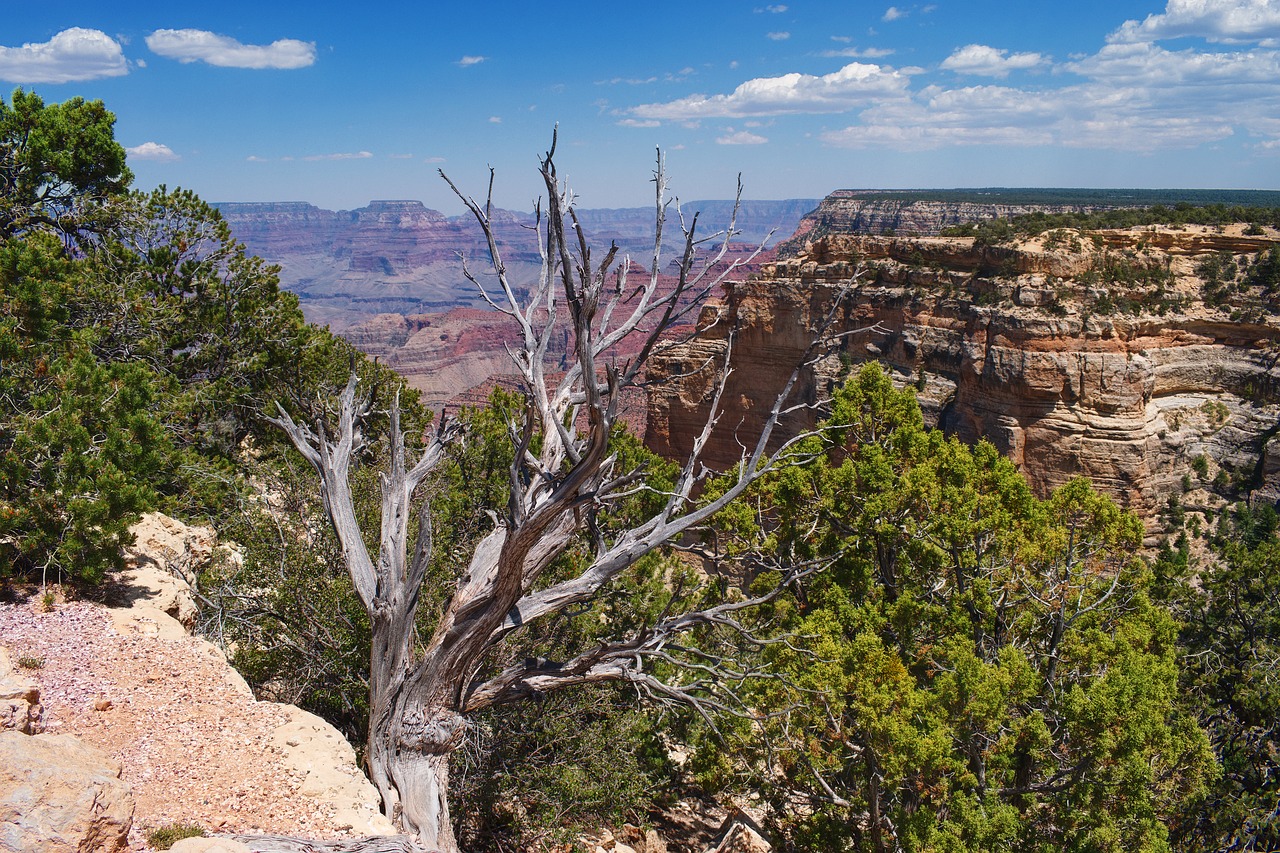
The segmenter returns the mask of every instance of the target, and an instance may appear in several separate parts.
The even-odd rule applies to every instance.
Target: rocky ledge
[[[704,309],[705,336],[654,361],[647,438],[650,448],[669,456],[686,455],[707,416],[715,375],[696,366],[718,363],[734,330],[733,370],[724,397],[726,410],[703,455],[709,465],[725,469],[738,459],[741,441],[757,435],[780,387],[802,357],[816,324],[844,293],[835,331],[868,330],[843,340],[840,351],[805,371],[799,394],[817,404],[856,363],[878,359],[905,385],[915,385],[928,420],[965,440],[988,439],[1017,463],[1040,493],[1083,474],[1152,521],[1169,496],[1190,486],[1222,498],[1248,493],[1271,501],[1280,496],[1280,318],[1280,233],[1246,234],[1242,228],[1149,228],[1102,232],[1054,231],[1025,242],[985,246],[970,238],[823,237],[753,279],[732,284],[721,301]],[[787,436],[813,425],[816,413],[809,410],[783,424]]]

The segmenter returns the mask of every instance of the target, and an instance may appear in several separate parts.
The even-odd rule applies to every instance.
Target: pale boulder
[[[44,734],[26,735],[4,731],[0,736],[0,852],[37,851],[44,853],[113,853],[127,850],[135,803],[126,784],[120,780],[121,766],[107,755],[69,736]]]
[[[0,731],[14,731],[24,734],[36,734],[43,730],[43,717],[40,702],[40,690],[37,682],[11,665],[10,658],[4,647],[0,647]]]
[[[349,826],[354,834],[393,835],[399,831],[380,811],[380,797],[376,789],[359,769],[354,750],[338,731],[320,717],[291,705],[280,705],[290,715],[290,721],[273,731],[272,744],[283,752],[285,766],[301,777],[300,795],[333,807],[337,824]]]

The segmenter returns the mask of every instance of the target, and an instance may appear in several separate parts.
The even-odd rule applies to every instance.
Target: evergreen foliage
[[[813,438],[812,462],[779,475],[756,498],[768,513],[740,513],[735,529],[743,542],[778,549],[801,559],[829,553],[833,568],[770,615],[790,628],[792,641],[769,647],[777,671],[790,674],[756,697],[761,709],[789,709],[755,731],[773,772],[787,783],[769,787],[777,828],[796,850],[1169,850],[1165,820],[1202,792],[1214,761],[1193,717],[1176,707],[1178,660],[1176,623],[1149,599],[1150,574],[1136,557],[1142,525],[1083,481],[1069,483],[1044,500],[1036,499],[1015,467],[986,443],[971,447],[924,428],[912,395],[896,390],[876,365],[869,365],[837,392],[826,432]]]
[[[983,244],[995,244],[1017,238],[1024,238],[1063,228],[1088,230],[1117,229],[1157,225],[1183,226],[1188,225],[1218,226],[1244,222],[1259,226],[1280,227],[1280,206],[1259,207],[1219,204],[1197,205],[1179,203],[1171,207],[1159,204],[1148,207],[1126,207],[1079,213],[1049,213],[1039,212],[1003,219],[991,219],[956,226],[942,230],[942,236],[974,237]]]
[[[59,104],[46,105],[37,94],[16,89],[7,104],[0,98],[0,239],[34,229],[53,230],[69,238],[104,227],[105,223],[101,216],[102,203],[125,192],[132,179],[123,148],[113,139],[114,117],[100,101],[87,102],[76,97]]]

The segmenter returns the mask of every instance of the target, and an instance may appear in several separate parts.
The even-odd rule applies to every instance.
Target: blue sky
[[[557,122],[562,140],[557,163],[586,208],[649,204],[655,148],[664,149],[673,190],[683,198],[730,198],[740,171],[750,198],[820,197],[837,188],[1010,186],[1280,188],[1280,0],[1150,0],[866,2],[854,1],[581,3],[310,2],[306,3],[64,0],[14,5],[0,26],[0,80],[38,91],[47,101],[99,97],[118,115],[117,132],[142,189],[164,183],[193,189],[210,201],[302,200],[333,209],[359,207],[374,198],[416,198],[448,213],[460,212],[435,172],[442,167],[465,189],[483,192],[489,165],[497,169],[497,202],[525,210],[540,191],[535,168]]]

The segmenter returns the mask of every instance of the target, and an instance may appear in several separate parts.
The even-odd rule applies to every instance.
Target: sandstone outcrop
[[[147,608],[167,614],[189,630],[199,614],[190,588],[197,572],[206,565],[213,556],[216,546],[216,535],[211,528],[188,525],[158,511],[146,514],[129,529],[135,539],[134,544],[125,549],[126,567],[120,578],[121,603],[135,612]]]
[[[12,731],[28,735],[40,733],[44,728],[39,685],[35,680],[13,665],[11,658],[5,647],[0,646],[0,731]]]
[[[0,732],[0,851],[42,851],[46,853],[110,853],[127,849],[129,830],[133,822],[134,804],[128,788],[121,780],[121,765],[105,754],[69,736],[48,734],[24,735],[13,732]]]
[[[246,699],[252,699],[252,692],[241,676],[226,663],[222,652],[207,641],[187,635],[197,613],[188,580],[221,549],[211,528],[192,526],[161,513],[148,513],[131,528],[136,543],[125,551],[131,567],[120,574],[121,606],[110,611],[115,630],[123,635],[138,634],[159,639],[197,644],[205,655],[222,661],[223,678],[229,688]],[[326,807],[337,826],[359,835],[393,835],[397,829],[379,812],[380,795],[360,770],[353,748],[329,722],[294,706],[263,702],[281,710],[286,720],[271,733],[270,745],[281,754],[284,766],[299,782],[298,794]]]
[[[1086,234],[1064,231],[1015,245],[983,246],[965,238],[826,237],[811,244],[800,256],[776,263],[756,279],[732,284],[722,303],[704,310],[704,324],[723,316],[701,339],[654,360],[652,378],[676,377],[722,356],[729,327],[735,328],[734,371],[727,382],[725,413],[703,456],[714,467],[726,468],[738,459],[740,441],[757,435],[776,394],[812,339],[810,330],[851,280],[836,330],[871,329],[844,341],[841,352],[803,373],[799,397],[812,403],[824,397],[851,365],[872,359],[884,363],[901,384],[915,385],[929,421],[969,441],[988,438],[1019,465],[1040,493],[1083,474],[1150,519],[1185,477],[1224,496],[1247,492],[1270,501],[1280,497],[1280,464],[1275,437],[1280,426],[1280,331],[1275,292],[1250,278],[1280,236],[1245,237],[1240,229],[1160,228]],[[660,454],[683,456],[704,423],[715,376],[706,369],[650,396],[647,443]],[[1197,270],[1204,259],[1220,252],[1233,261],[1237,274],[1214,300]],[[813,425],[811,413],[784,424],[785,435]]]

